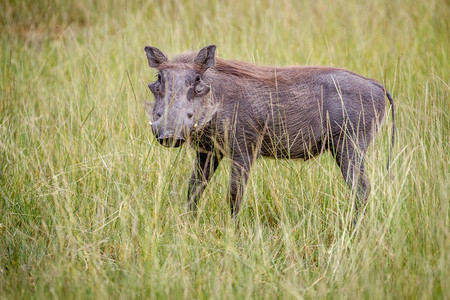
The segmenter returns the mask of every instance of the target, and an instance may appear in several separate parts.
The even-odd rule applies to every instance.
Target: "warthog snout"
[[[166,125],[164,127],[160,119],[154,123],[151,124],[153,133],[158,142],[162,145],[166,147],[177,147],[181,146],[189,135],[186,127],[186,130],[176,130],[176,131],[168,129]]]
[[[158,142],[162,145],[166,147],[179,147],[185,142],[185,138],[177,136],[172,132],[162,132],[154,131],[155,136]]]
[[[168,136],[170,137],[160,138],[157,139],[160,144],[166,147],[170,147],[174,148],[179,147],[186,141],[183,139],[175,139],[174,137]]]

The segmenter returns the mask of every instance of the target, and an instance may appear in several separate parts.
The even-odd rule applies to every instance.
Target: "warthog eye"
[[[201,78],[200,75],[197,75],[195,79],[196,84],[197,83],[200,82]]]

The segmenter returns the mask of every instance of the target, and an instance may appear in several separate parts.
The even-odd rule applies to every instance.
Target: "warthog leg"
[[[189,182],[188,195],[188,204],[189,210],[195,214],[197,209],[197,205],[198,201],[208,182],[212,176],[219,165],[220,161],[217,155],[216,155],[211,152],[207,153],[197,152],[195,161],[191,177]]]

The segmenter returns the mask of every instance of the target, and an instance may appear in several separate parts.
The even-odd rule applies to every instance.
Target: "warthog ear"
[[[157,68],[160,64],[165,62],[168,60],[166,56],[158,49],[156,47],[146,46],[144,49],[146,53],[148,61],[149,66],[153,68]]]
[[[216,46],[214,45],[209,45],[200,50],[197,56],[194,61],[194,63],[200,66],[202,70],[202,71],[206,71],[210,67],[214,66],[215,62],[215,54]]]
[[[148,118],[152,121],[153,119],[153,112],[154,104],[156,103],[146,101],[144,102],[145,110],[146,114]]]

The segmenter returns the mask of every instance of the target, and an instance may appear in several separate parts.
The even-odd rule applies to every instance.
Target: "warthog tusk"
[[[150,126],[154,124],[150,121],[149,122],[148,124],[150,125]]]
[[[196,123],[192,126],[195,128],[197,128],[198,124]]]

